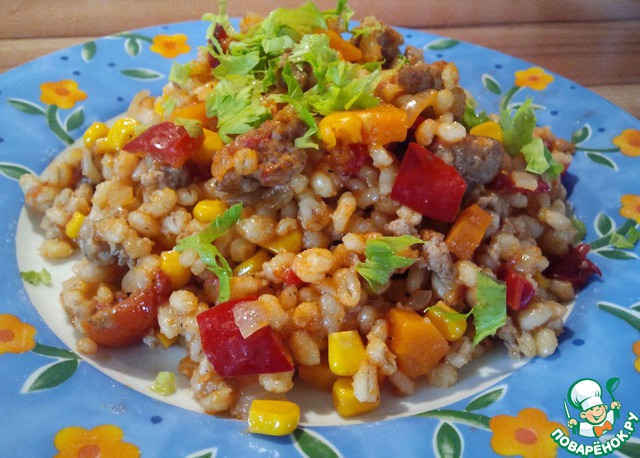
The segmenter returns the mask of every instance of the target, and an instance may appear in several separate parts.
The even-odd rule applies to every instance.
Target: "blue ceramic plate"
[[[191,457],[254,456],[310,457],[397,456],[466,456],[521,455],[528,457],[619,453],[640,457],[640,433],[634,434],[640,409],[637,390],[640,383],[640,265],[637,244],[640,215],[640,185],[633,167],[640,167],[640,121],[576,84],[525,62],[488,49],[416,31],[401,29],[407,43],[424,49],[427,61],[445,60],[457,63],[463,84],[489,113],[517,106],[532,96],[540,125],[550,125],[556,134],[577,143],[576,157],[565,179],[577,215],[586,225],[586,240],[591,246],[590,258],[603,272],[579,296],[567,320],[558,350],[550,358],[512,363],[499,354],[462,371],[460,384],[449,390],[426,389],[410,399],[391,398],[380,415],[348,423],[328,414],[329,397],[298,393],[296,400],[310,403],[299,429],[290,436],[275,438],[249,434],[243,422],[200,414],[184,383],[177,394],[164,399],[148,390],[157,370],[173,370],[165,365],[179,354],[157,360],[147,351],[103,352],[88,360],[74,353],[73,335],[58,301],[60,282],[68,276],[70,263],[47,264],[36,254],[41,234],[35,221],[24,209],[17,178],[26,171],[39,173],[95,120],[107,120],[125,111],[132,96],[145,88],[158,95],[167,80],[173,56],[182,63],[194,58],[208,26],[203,22],[186,22],[121,33],[51,54],[0,75],[0,211],[5,242],[0,245],[0,256],[5,265],[0,297],[0,396],[1,402],[0,455],[7,456],[96,456],[187,456]],[[581,379],[590,379],[600,386],[599,400],[617,414],[610,417],[611,430],[598,437],[566,427],[568,416],[587,424],[586,404],[572,403],[570,387]],[[39,270],[45,265],[52,274],[52,286],[24,283],[19,271]]]

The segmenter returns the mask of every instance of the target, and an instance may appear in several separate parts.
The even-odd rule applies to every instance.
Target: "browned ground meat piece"
[[[291,105],[276,113],[273,119],[265,122],[259,127],[239,136],[231,143],[223,148],[221,152],[214,156],[211,170],[216,188],[223,192],[236,193],[244,193],[254,191],[261,186],[272,187],[287,183],[291,177],[299,173],[304,169],[307,159],[307,151],[295,146],[295,140],[303,135],[308,128],[304,122],[299,119]],[[236,154],[247,154],[247,149],[255,152],[257,157],[257,168],[250,173],[242,174],[236,170]]]
[[[414,65],[404,65],[398,72],[398,82],[405,91],[411,94],[415,94],[434,87],[434,77],[429,73],[430,65],[425,62],[419,62]]]
[[[469,134],[464,139],[459,142],[451,143],[440,141],[435,142],[431,147],[431,151],[449,164],[455,167],[470,187],[480,184],[485,184],[490,182],[496,175],[499,171],[502,157],[506,154],[501,144],[492,138],[476,136]]]
[[[401,55],[400,46],[405,43],[402,35],[394,29],[382,23],[371,17],[365,17],[361,23],[361,27],[357,28],[366,30],[366,33],[356,35],[352,42],[359,47],[363,54],[362,60],[365,62],[372,62],[384,60],[382,68],[392,68],[396,63],[397,58]]]

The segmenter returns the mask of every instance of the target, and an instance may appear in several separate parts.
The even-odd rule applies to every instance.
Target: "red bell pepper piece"
[[[535,290],[532,284],[523,276],[515,272],[511,269],[507,269],[505,276],[506,290],[506,301],[509,308],[515,311],[521,310],[527,307],[535,295]]]
[[[419,144],[411,142],[402,161],[390,195],[393,199],[430,218],[446,222],[454,221],[467,186],[466,182],[453,166],[448,164]]]
[[[203,143],[204,138],[203,134],[195,138],[190,137],[185,127],[168,121],[150,127],[125,145],[123,149],[132,153],[151,155],[155,159],[162,163],[176,168],[181,166],[191,157],[193,152]]]
[[[261,328],[246,338],[243,337],[234,320],[233,310],[235,305],[247,301],[256,300],[255,296],[227,301],[199,314],[197,318],[204,353],[219,375],[226,377],[267,373],[286,372],[294,369],[292,359],[278,335],[272,328],[268,326]]]

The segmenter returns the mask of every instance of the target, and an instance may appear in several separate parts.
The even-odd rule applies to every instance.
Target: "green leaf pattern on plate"
[[[297,428],[291,435],[293,441],[296,448],[301,454],[303,456],[310,458],[341,458],[342,456],[336,448],[320,435],[316,432],[306,428]]]
[[[463,444],[461,436],[457,429],[447,422],[442,422],[438,428],[434,436],[434,447],[439,458],[458,458],[462,456]]]
[[[76,372],[81,358],[71,351],[38,343],[30,352],[55,360],[53,362],[40,367],[29,376],[21,389],[21,393],[27,393],[49,389],[53,388],[67,381]]]

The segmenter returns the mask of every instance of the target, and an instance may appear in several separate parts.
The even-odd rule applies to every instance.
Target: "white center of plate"
[[[458,383],[449,388],[432,388],[424,381],[417,384],[415,395],[397,398],[389,389],[383,390],[381,406],[375,412],[355,419],[342,419],[334,410],[330,393],[320,391],[298,381],[295,388],[288,395],[288,399],[301,405],[303,425],[341,425],[359,423],[413,415],[442,407],[479,393],[494,385],[525,364],[527,359],[515,360],[509,357],[501,345],[496,351],[485,355],[467,365],[460,371]],[[192,396],[188,380],[177,371],[178,362],[186,355],[184,349],[178,345],[167,349],[151,349],[141,344],[122,349],[100,349],[94,356],[81,355],[84,360],[117,382],[157,400],[197,412],[203,412],[198,403]],[[38,249],[44,239],[36,218],[23,208],[18,223],[16,239],[17,260],[20,271],[41,270],[44,266],[51,273],[53,285],[35,287],[25,283],[25,288],[33,305],[47,325],[71,350],[75,351],[78,334],[74,329],[60,303],[59,296],[63,282],[72,276],[72,266],[79,256],[60,262],[47,261],[39,254]],[[177,393],[169,396],[160,396],[151,391],[150,387],[160,370],[175,372],[178,385]]]

